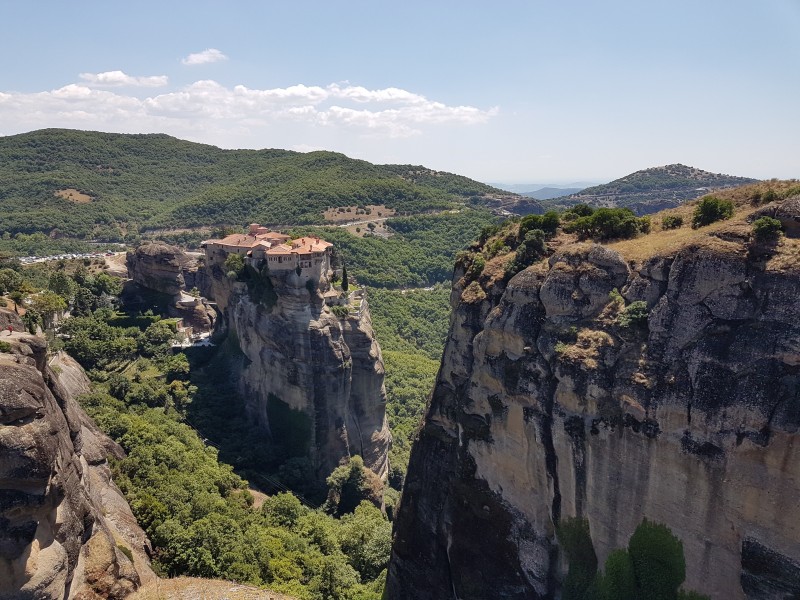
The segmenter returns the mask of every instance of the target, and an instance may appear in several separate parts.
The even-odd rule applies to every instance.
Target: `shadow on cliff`
[[[293,455],[291,445],[272,443],[263,430],[255,425],[247,415],[245,404],[237,388],[237,375],[247,358],[242,353],[233,335],[229,334],[217,347],[191,348],[186,352],[191,364],[191,384],[198,388],[186,412],[187,422],[198,431],[206,443],[218,449],[220,461],[232,466],[236,473],[251,482],[251,486],[268,493],[275,493],[290,490],[315,507],[324,501],[328,490],[314,483],[313,467],[307,458]]]

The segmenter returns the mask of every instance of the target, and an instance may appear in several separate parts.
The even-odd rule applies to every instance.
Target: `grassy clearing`
[[[76,204],[84,204],[89,203],[93,200],[92,196],[81,192],[74,188],[68,188],[59,190],[53,193],[57,197],[67,200]]]

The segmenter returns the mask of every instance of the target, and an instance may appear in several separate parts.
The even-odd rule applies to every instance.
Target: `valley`
[[[271,594],[304,600],[404,598],[624,598],[610,593],[617,561],[629,570],[640,597],[650,597],[637,543],[643,537],[680,550],[669,558],[685,571],[664,598],[771,598],[800,591],[800,558],[793,493],[797,407],[795,323],[800,185],[795,181],[742,182],[730,177],[685,199],[665,188],[647,193],[673,198],[664,212],[640,211],[617,194],[608,202],[580,194],[552,211],[459,176],[407,165],[372,165],[330,153],[235,152],[160,137],[45,131],[10,141],[14,152],[57,166],[46,185],[21,176],[2,193],[0,253],[0,360],[15,368],[36,368],[43,382],[36,406],[60,405],[67,425],[57,458],[45,456],[40,470],[72,482],[68,498],[86,538],[115,540],[100,562],[103,578],[86,571],[95,544],[53,539],[68,549],[60,567],[48,575],[27,557],[45,533],[14,524],[15,553],[0,567],[15,587],[58,599],[64,586],[114,598],[178,594],[202,584],[184,577],[234,581],[230,594]],[[173,163],[181,152],[206,164],[206,183],[182,181],[182,192],[158,198],[162,166],[137,162],[143,156],[162,156],[178,175],[189,167]],[[20,264],[16,248],[28,246],[33,254],[97,243],[126,244],[127,253],[77,255]],[[98,466],[123,518],[96,503],[97,490],[74,485]],[[152,196],[134,202],[120,186],[82,172],[97,159],[102,177],[126,164],[122,178]],[[49,186],[82,228],[53,230]],[[10,427],[25,426],[8,392],[0,405]],[[74,420],[102,442],[100,451],[75,434]],[[18,443],[6,441],[0,464],[14,464]],[[62,148],[81,143],[82,162],[65,158]],[[250,177],[221,185],[224,169]],[[79,382],[69,401],[62,399],[66,379]],[[18,518],[7,503],[4,524]],[[80,202],[58,190],[77,190]],[[32,199],[21,213],[17,199]]]

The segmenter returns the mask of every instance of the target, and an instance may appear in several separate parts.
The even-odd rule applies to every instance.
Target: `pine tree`
[[[341,287],[344,292],[347,292],[349,288],[348,276],[346,268],[346,266],[343,262],[342,273],[342,280]]]

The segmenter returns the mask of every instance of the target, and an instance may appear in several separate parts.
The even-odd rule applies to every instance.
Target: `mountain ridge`
[[[648,214],[677,206],[686,201],[715,190],[734,187],[758,181],[757,179],[714,173],[682,164],[677,163],[639,170],[605,184],[590,187],[573,194],[555,198],[545,203],[549,207],[566,207],[582,203],[600,207],[628,207],[638,214]]]
[[[378,165],[326,150],[303,153],[282,149],[230,150],[183,140],[164,134],[122,134],[61,129],[46,129],[0,138],[0,234],[44,232],[52,236],[119,241],[131,233],[163,227],[221,226],[256,221],[271,225],[321,224],[326,208],[380,203],[402,212],[414,213],[476,205],[485,207],[521,203],[531,210],[541,210],[533,201],[458,175],[410,165]]]

